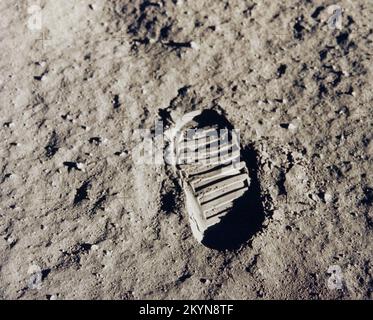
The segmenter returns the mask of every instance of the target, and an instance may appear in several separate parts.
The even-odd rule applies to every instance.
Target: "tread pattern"
[[[240,161],[240,148],[237,136],[234,131],[229,136],[227,128],[219,130],[215,127],[207,127],[197,130],[187,130],[180,135],[176,150],[177,158],[177,166],[181,174],[181,179],[190,185],[196,197],[202,213],[208,225],[216,224],[221,218],[227,214],[234,205],[234,201],[242,196],[249,189],[249,177],[245,163]]]

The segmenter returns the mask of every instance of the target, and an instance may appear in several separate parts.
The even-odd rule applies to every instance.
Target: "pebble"
[[[11,236],[10,235],[7,239],[7,243],[8,241],[9,245],[12,245],[16,243],[17,239],[15,237]]]
[[[332,201],[333,197],[330,193],[325,193],[324,196],[324,200],[326,203],[330,203]]]
[[[79,170],[84,171],[85,170],[85,166],[84,163],[82,163],[78,162],[76,165]]]
[[[288,127],[289,130],[291,131],[295,131],[296,130],[298,126],[292,123],[290,123]]]
[[[196,42],[193,41],[189,44],[191,44],[191,48],[197,50],[199,50],[200,47],[199,46]]]
[[[15,126],[13,122],[6,122],[5,124],[4,122],[4,127],[11,128]]]

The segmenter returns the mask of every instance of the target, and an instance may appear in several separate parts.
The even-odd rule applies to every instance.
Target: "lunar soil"
[[[373,229],[373,142],[372,137],[373,85],[373,1],[322,1],[318,0],[296,1],[245,0],[229,1],[197,0],[21,1],[1,0],[0,5],[0,136],[0,299],[373,299],[372,233]],[[203,109],[219,109],[239,132],[243,159],[247,164],[251,181],[248,197],[241,204],[239,223],[215,231],[208,245],[199,244],[192,236],[185,207],[184,194],[168,164],[136,162],[136,151],[142,142],[139,132],[153,137],[157,121],[167,122],[172,112],[182,113]]]

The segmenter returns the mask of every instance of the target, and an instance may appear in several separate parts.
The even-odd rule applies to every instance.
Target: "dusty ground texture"
[[[372,129],[373,81],[372,55],[373,49],[373,1],[338,1],[343,10],[342,29],[329,29],[325,18],[330,1],[191,1],[123,1],[42,1],[42,30],[30,29],[28,8],[34,2],[3,0],[1,4],[0,59],[0,297],[6,299],[270,299],[373,299],[372,229],[373,225]],[[170,110],[217,108],[239,129],[253,180],[251,193],[259,211],[247,211],[248,222],[258,220],[252,213],[264,216],[257,229],[235,250],[214,250],[196,243],[190,231],[181,193],[167,166],[135,166],[132,152],[138,141],[133,137],[136,129],[154,127],[155,120]],[[341,286],[329,282],[332,268],[340,275]]]

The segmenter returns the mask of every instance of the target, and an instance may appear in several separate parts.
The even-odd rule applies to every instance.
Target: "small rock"
[[[7,128],[9,128],[14,127],[14,123],[12,122],[5,122],[3,126]]]
[[[324,200],[327,204],[328,203],[332,202],[333,198],[333,196],[329,193],[326,192],[324,195]]]
[[[192,41],[190,44],[192,49],[199,50],[200,47],[199,46],[196,42]]]
[[[39,76],[34,76],[34,80],[41,81],[45,81],[47,78],[48,77],[44,74],[43,74]]]
[[[13,246],[17,241],[17,239],[11,235],[6,239],[6,240],[10,246]]]
[[[291,131],[295,131],[297,129],[297,125],[296,125],[292,123],[290,123],[288,127],[289,130]]]
[[[78,162],[76,165],[79,170],[84,171],[85,167],[86,166],[82,163]]]

